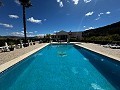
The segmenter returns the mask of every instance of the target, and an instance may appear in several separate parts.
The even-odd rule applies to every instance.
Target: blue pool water
[[[120,90],[120,62],[111,59],[101,55],[79,47],[74,45],[49,45],[44,48],[36,53],[30,56],[24,60],[13,66],[1,73],[0,74],[0,90]]]

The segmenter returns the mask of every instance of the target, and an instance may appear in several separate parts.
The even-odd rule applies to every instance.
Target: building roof
[[[68,32],[62,30],[62,31],[56,33],[56,35],[68,35]]]

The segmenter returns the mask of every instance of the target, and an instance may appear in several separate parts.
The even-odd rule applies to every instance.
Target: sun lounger
[[[9,46],[4,46],[3,49],[4,52],[9,52],[10,50],[9,51]]]
[[[20,44],[17,44],[16,47],[16,49],[20,49]]]
[[[9,48],[8,44],[6,43],[8,42],[5,42],[5,46],[3,46],[3,51],[6,52],[10,51]]]
[[[106,48],[110,48],[111,45],[109,44],[105,45],[101,45]]]
[[[120,49],[120,46],[114,45],[112,46],[110,46],[110,48],[115,49]]]

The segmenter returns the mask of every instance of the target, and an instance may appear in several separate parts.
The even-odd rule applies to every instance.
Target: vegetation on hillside
[[[88,42],[96,43],[103,44],[112,43],[116,43],[120,44],[120,22],[118,22],[107,26],[95,29],[89,30],[83,32],[83,41]]]

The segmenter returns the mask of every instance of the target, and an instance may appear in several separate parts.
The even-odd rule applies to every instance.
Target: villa
[[[0,0],[1,11],[0,22],[0,90],[120,90],[120,17],[119,19],[120,13],[119,14],[120,9],[119,6],[120,0],[113,1],[101,0],[54,0]],[[51,33],[56,31],[60,31],[53,34]],[[66,31],[71,30],[73,31]]]
[[[51,38],[56,41],[59,40],[67,41],[67,39],[74,39],[78,41],[80,41],[82,38],[82,32],[73,32],[69,31],[71,32],[62,31],[64,30],[57,32],[54,34],[53,34]]]

